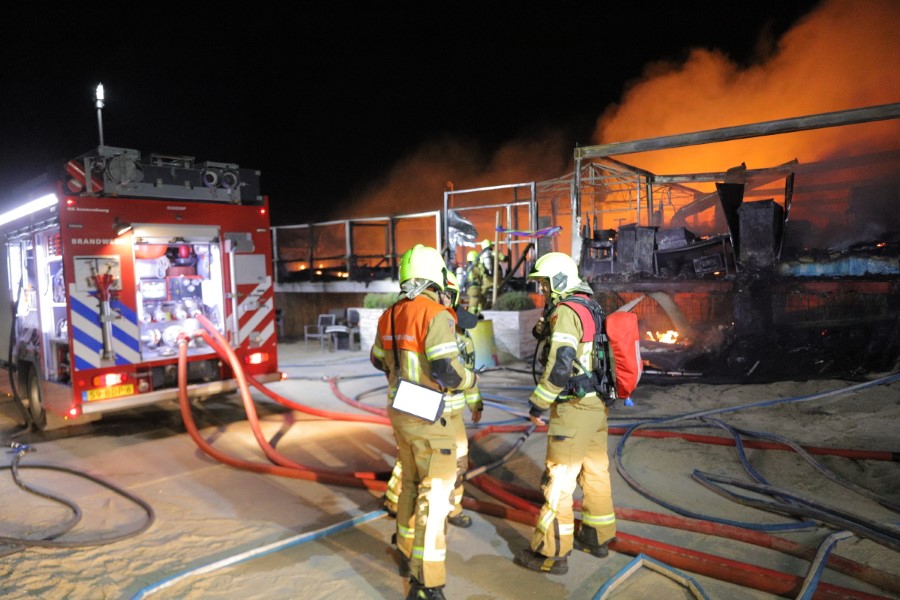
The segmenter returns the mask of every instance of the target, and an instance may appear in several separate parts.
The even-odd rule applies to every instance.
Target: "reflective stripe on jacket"
[[[553,402],[562,401],[569,401],[577,397],[563,393],[570,376],[581,374],[581,370],[575,363],[575,358],[589,370],[592,366],[593,341],[582,342],[583,328],[580,318],[574,309],[560,303],[553,309],[548,319],[550,330],[550,347],[548,359],[543,373],[530,398],[530,402],[541,409],[548,409]],[[595,391],[591,391],[579,401],[588,403],[601,402]]]
[[[453,313],[438,302],[436,292],[426,290],[411,300],[403,298],[385,311],[379,319],[376,338],[370,357],[372,365],[388,374],[390,390],[389,397],[393,397],[400,378],[437,390],[470,388],[475,382],[475,374],[462,364],[456,340],[456,323]],[[394,345],[396,341],[398,364],[395,364]]]

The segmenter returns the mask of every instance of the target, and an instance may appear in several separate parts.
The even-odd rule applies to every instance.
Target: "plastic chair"
[[[326,332],[327,327],[335,325],[336,319],[335,314],[319,314],[315,325],[304,325],[304,338],[306,350],[308,348],[308,343],[310,339],[318,339],[320,343],[320,350],[324,350],[325,344],[329,336]]]
[[[349,347],[352,351],[354,342],[354,335],[356,339],[357,348],[361,350],[360,316],[358,310],[351,308],[347,308],[347,319],[349,339]]]

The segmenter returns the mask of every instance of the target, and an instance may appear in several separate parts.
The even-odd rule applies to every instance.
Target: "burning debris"
[[[608,311],[625,304],[638,313],[647,332],[641,348],[650,373],[683,375],[688,372],[713,379],[762,380],[835,376],[852,377],[864,372],[891,371],[900,357],[900,260],[900,226],[893,215],[883,217],[877,232],[883,241],[842,242],[834,236],[835,249],[806,250],[789,236],[810,230],[788,221],[794,195],[792,174],[783,206],[771,200],[743,201],[744,184],[718,184],[718,212],[709,221],[726,223],[727,232],[701,236],[684,227],[625,226],[617,232],[585,230],[581,265]],[[852,226],[863,219],[863,203],[856,192],[856,212],[843,232],[844,239],[874,229]]]

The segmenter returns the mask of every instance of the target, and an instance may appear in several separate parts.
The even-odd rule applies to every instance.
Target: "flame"
[[[676,344],[680,333],[674,330],[669,330],[665,332],[656,332],[655,334],[650,331],[646,332],[649,340],[669,344]]]

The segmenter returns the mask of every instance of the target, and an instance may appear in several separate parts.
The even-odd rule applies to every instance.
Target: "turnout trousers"
[[[455,517],[463,512],[461,504],[464,493],[464,476],[468,468],[468,443],[467,432],[462,412],[449,413],[445,412],[444,416],[455,433],[456,445],[457,475],[455,482],[452,501],[453,505],[449,517]],[[397,506],[402,488],[402,475],[403,471],[402,462],[397,458],[390,477],[385,495],[385,508],[397,514]]]
[[[452,506],[452,497],[457,476],[456,434],[449,421],[444,416],[433,424],[419,418],[389,408],[388,412],[398,447],[398,460],[402,465],[402,483],[397,505],[397,547],[409,560],[410,574],[426,587],[443,586],[446,580],[445,560],[447,519]]]
[[[573,496],[577,484],[581,486],[583,494],[582,509],[582,524],[590,526],[597,530],[599,544],[615,537],[616,527],[609,472],[607,407],[598,402],[584,403],[584,399],[599,400],[589,396],[579,401],[552,404],[547,436],[547,454],[541,488],[545,498],[531,541],[531,550],[547,557],[565,557],[573,550],[574,527]]]

